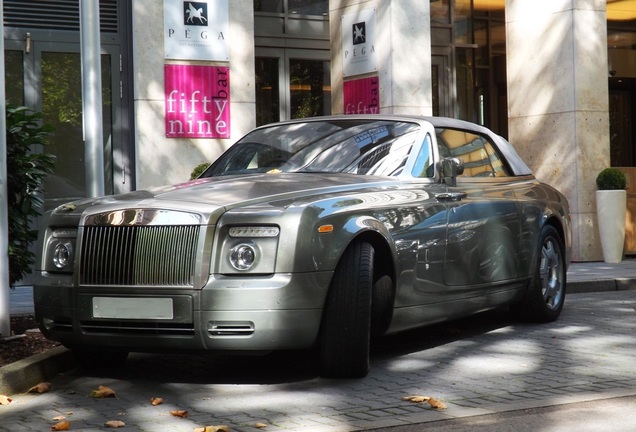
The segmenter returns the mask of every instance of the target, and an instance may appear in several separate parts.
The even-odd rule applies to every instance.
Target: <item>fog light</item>
[[[255,263],[256,259],[256,250],[252,245],[243,243],[236,246],[231,249],[230,254],[230,263],[235,269],[243,271],[252,268]]]
[[[53,254],[53,262],[55,266],[59,269],[63,269],[67,267],[70,263],[72,255],[72,243],[68,242],[56,244]]]
[[[55,323],[52,319],[48,318],[43,318],[42,321],[42,323],[44,327],[46,330],[50,330],[54,327]]]

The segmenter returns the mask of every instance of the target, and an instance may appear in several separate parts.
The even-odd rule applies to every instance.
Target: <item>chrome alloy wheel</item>
[[[562,258],[560,254],[560,250],[555,243],[555,239],[551,237],[547,237],[542,247],[541,258],[539,273],[543,298],[548,308],[554,310],[559,307],[562,301],[562,297],[564,293],[565,279],[564,269],[562,263]]]

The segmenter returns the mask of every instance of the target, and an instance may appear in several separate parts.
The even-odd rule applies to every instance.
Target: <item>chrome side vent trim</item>
[[[85,226],[82,235],[79,278],[80,285],[121,285],[144,286],[193,286],[197,245],[200,227],[195,225],[185,226]]]
[[[250,336],[255,332],[254,322],[239,322],[213,321],[208,323],[208,331],[209,335],[214,337],[233,336]]]

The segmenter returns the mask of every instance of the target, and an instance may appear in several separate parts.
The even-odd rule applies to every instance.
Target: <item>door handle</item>
[[[466,197],[468,193],[462,192],[445,192],[443,193],[438,193],[434,195],[437,200],[440,201],[459,201]]]

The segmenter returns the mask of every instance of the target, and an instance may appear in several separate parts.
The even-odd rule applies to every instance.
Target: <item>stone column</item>
[[[164,57],[163,0],[133,0],[134,95],[137,189],[187,181],[192,170],[201,163],[213,161],[227,148],[255,126],[254,13],[252,0],[229,0],[229,34],[225,36],[230,45],[229,63],[191,60],[168,61]],[[230,66],[230,98],[231,128],[230,139],[206,139],[166,138],[165,127],[164,67],[165,63],[223,66]]]
[[[342,16],[353,12],[376,9],[376,31],[375,48],[377,52],[377,73],[364,74],[359,77],[378,76],[380,88],[380,114],[405,114],[432,115],[431,56],[430,29],[430,5],[428,1],[414,0],[331,0],[329,4],[330,12],[331,66],[332,98],[332,113],[337,114],[344,113],[343,98],[343,39]]]
[[[607,42],[605,0],[506,0],[506,36],[508,95],[509,138],[538,178],[554,186],[566,195],[571,206],[573,227],[573,260],[580,261],[602,260],[596,216],[595,191],[595,178],[600,170],[610,165],[609,134]]]

